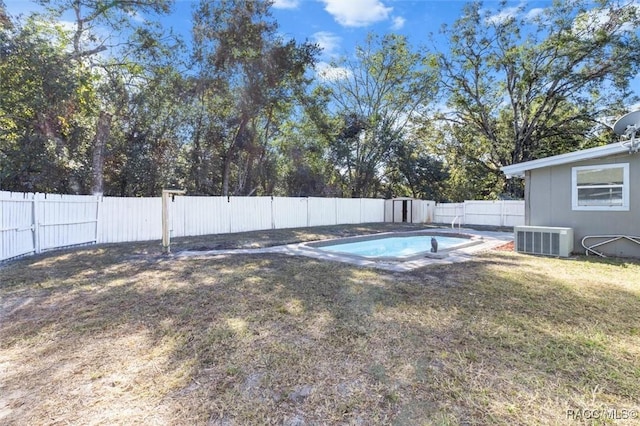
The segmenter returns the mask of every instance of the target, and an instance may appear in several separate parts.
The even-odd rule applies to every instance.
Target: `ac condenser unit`
[[[516,252],[563,257],[568,257],[573,250],[573,228],[555,227],[529,226],[514,226],[515,246]]]

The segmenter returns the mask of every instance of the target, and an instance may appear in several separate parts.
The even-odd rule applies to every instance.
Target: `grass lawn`
[[[243,255],[209,258],[174,258],[161,256],[158,242],[142,244],[96,246],[21,259],[0,267],[0,424],[111,424],[234,425],[257,424],[313,425],[318,424],[444,424],[637,424],[640,407],[640,262],[579,257],[567,260],[529,256],[503,251],[486,252],[468,263],[429,267],[406,273],[394,273],[308,258],[279,255]],[[261,246],[392,229],[389,225],[270,231],[177,240],[174,249]],[[605,414],[619,418],[606,422]]]

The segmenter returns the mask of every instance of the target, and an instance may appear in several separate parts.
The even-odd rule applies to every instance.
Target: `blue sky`
[[[371,31],[381,34],[394,32],[406,35],[415,46],[428,43],[429,33],[437,34],[442,24],[452,24],[459,16],[467,0],[274,0],[273,14],[279,24],[281,33],[286,37],[302,41],[307,40],[318,43],[324,49],[321,61],[327,61],[336,56],[352,54],[355,44],[363,42],[367,33]],[[175,0],[172,16],[161,19],[164,25],[173,27],[176,32],[188,38],[191,27],[191,18],[193,7],[197,0]],[[14,16],[34,10],[37,6],[32,0],[4,0],[9,14]],[[549,1],[526,1],[528,10],[550,5]],[[490,10],[498,7],[498,0],[484,2],[485,8]],[[521,0],[508,2],[508,6],[516,7],[525,3]]]
[[[406,35],[414,47],[425,45],[431,47],[430,34],[434,35],[438,50],[446,51],[446,40],[437,35],[443,24],[452,24],[461,14],[467,0],[274,0],[272,12],[279,25],[280,33],[287,38],[294,38],[300,42],[307,40],[317,43],[324,49],[319,59],[318,70],[326,69],[328,62],[340,56],[348,56],[353,53],[355,45],[364,41],[368,31],[382,34],[393,32]],[[193,9],[198,0],[175,0],[171,16],[163,17],[161,21],[165,27],[171,27],[189,42]],[[525,7],[525,13],[535,13],[543,8],[551,5],[552,0],[518,0],[507,2],[500,15],[494,15],[499,19],[509,14],[516,13],[519,7]],[[32,0],[4,0],[8,13],[14,16],[34,10],[37,6]],[[497,12],[499,0],[485,0],[482,5],[489,13]],[[640,78],[636,77],[633,82],[634,87],[640,87]]]
[[[463,9],[468,0],[274,0],[272,12],[279,25],[280,33],[286,38],[293,38],[300,42],[307,40],[318,44],[323,49],[316,69],[322,73],[327,72],[328,64],[332,59],[353,54],[355,45],[364,42],[366,35],[370,32],[381,34],[392,32],[406,35],[414,47],[430,44],[429,34],[433,34],[439,50],[446,50],[446,40],[438,35],[442,24],[451,24],[460,17]],[[177,0],[174,6],[174,13],[166,21],[187,38],[191,27],[191,14],[196,0]],[[551,4],[551,0],[541,1],[519,1],[508,1],[503,13],[515,13],[518,7],[525,5],[528,11],[534,11]],[[484,8],[490,11],[498,10],[499,0],[489,0],[484,2]]]

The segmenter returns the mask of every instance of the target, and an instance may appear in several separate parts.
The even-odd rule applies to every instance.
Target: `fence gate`
[[[34,204],[33,199],[26,194],[0,192],[0,260],[2,260],[33,253],[36,251],[36,245],[34,221]]]
[[[76,245],[89,244],[97,242],[98,220],[100,201],[99,197],[89,196],[59,195],[49,194],[0,192],[0,261],[11,258],[57,248]]]
[[[35,193],[33,199],[34,203],[35,247],[36,253],[57,248],[96,243],[97,239],[100,198],[95,196],[46,194]]]

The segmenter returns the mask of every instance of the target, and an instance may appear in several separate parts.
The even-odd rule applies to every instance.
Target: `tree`
[[[430,153],[426,145],[419,138],[411,139],[407,138],[404,143],[393,145],[392,150],[392,157],[386,174],[388,181],[388,189],[385,195],[389,198],[401,196],[408,196],[414,198],[443,202],[448,200],[447,183],[449,176],[443,161]]]
[[[286,41],[277,34],[277,24],[272,18],[269,10],[271,3],[267,1],[241,0],[202,0],[194,14],[194,58],[197,76],[196,88],[201,114],[195,123],[192,159],[199,192],[215,192],[209,178],[208,188],[202,184],[202,176],[211,176],[210,171],[219,166],[221,186],[220,191],[223,195],[238,194],[251,195],[261,188],[266,194],[273,191],[275,181],[267,176],[275,172],[275,162],[270,145],[284,119],[308,83],[305,72],[313,64],[318,50],[317,46],[307,43],[298,44],[293,40]]]
[[[92,88],[93,76],[84,69],[76,67],[67,58],[65,35],[62,28],[31,18],[23,25],[12,25],[6,30],[0,30],[0,124],[0,182],[3,189],[20,191],[79,192],[85,190],[87,155],[90,149],[88,132],[91,125],[91,110],[95,104],[95,92]]]
[[[161,120],[164,114],[149,94],[163,78],[173,57],[152,21],[139,19],[168,11],[171,0],[117,0],[106,2],[91,0],[37,0],[48,10],[42,14],[34,13],[24,22],[5,22],[4,8],[0,9],[0,42],[2,46],[0,61],[0,123],[0,163],[3,189],[92,193],[103,193],[103,175],[109,183],[119,179],[119,186],[106,189],[129,194],[129,189],[124,185],[127,168],[120,169],[117,165],[137,164],[139,173],[144,173],[143,164],[149,150],[138,149],[139,143],[153,149],[158,163],[146,170],[163,170],[165,153],[157,147],[174,148],[172,144],[161,143],[162,138],[150,137],[157,124],[144,116]],[[131,190],[137,195],[153,195],[162,183],[156,180],[140,193],[140,189]],[[70,14],[75,17],[74,28],[59,23]],[[143,120],[147,129],[126,131],[124,127],[142,125]],[[123,155],[140,157],[129,162],[121,159]],[[159,180],[174,179],[166,174]]]
[[[317,137],[314,126],[304,118],[299,122],[291,121],[285,126],[276,141],[278,156],[278,171],[279,177],[278,194],[301,197],[308,196],[328,196],[335,195],[331,186],[332,165],[327,161],[325,144],[322,139]]]
[[[7,12],[6,11],[6,7],[3,0],[0,0],[0,30],[4,29],[8,29],[12,27],[12,23],[10,18]]]
[[[335,116],[341,124],[331,147],[333,158],[344,182],[346,194],[354,197],[375,196],[381,186],[381,174],[390,158],[392,144],[401,143],[405,131],[419,116],[424,115],[435,99],[438,89],[438,76],[436,64],[429,55],[424,58],[418,53],[411,50],[405,36],[390,34],[381,37],[370,34],[363,45],[356,48],[355,59],[344,58],[334,63],[324,74],[324,83],[330,94]]]
[[[85,58],[99,60],[96,55],[103,52],[108,52],[116,54],[125,59],[130,55],[139,53],[146,48],[145,44],[154,44],[153,34],[151,30],[155,24],[145,18],[150,14],[167,14],[174,0],[113,0],[109,1],[97,0],[37,0],[38,3],[46,7],[48,12],[47,18],[54,21],[60,20],[67,12],[71,12],[75,18],[72,34],[70,58],[75,59]],[[119,38],[104,34],[100,35],[101,28],[120,34]],[[143,17],[142,22],[134,17]]]
[[[41,4],[48,8],[48,20],[57,21],[67,12],[71,12],[75,19],[69,42],[71,48],[67,55],[68,60],[74,63],[79,68],[86,68],[91,72],[101,68],[101,75],[111,76],[120,70],[128,73],[132,70],[130,56],[140,57],[142,52],[149,54],[159,43],[160,36],[153,32],[153,23],[145,19],[141,24],[132,18],[149,14],[160,14],[168,12],[173,0],[115,0],[111,1],[81,0],[37,0]],[[109,104],[109,95],[101,97],[103,105],[97,115],[93,140],[92,168],[92,194],[103,194],[105,152],[109,140],[114,110]],[[107,28],[110,35],[102,35],[100,28]],[[112,82],[106,79],[109,89]],[[114,33],[121,36],[113,37]]]
[[[144,74],[133,73],[130,77],[135,83],[121,79],[113,80],[112,87],[112,98],[119,112],[116,116],[117,124],[111,132],[109,153],[105,158],[105,193],[122,196],[153,196],[159,194],[163,188],[170,187],[184,188],[186,184],[187,161],[183,140],[188,128],[189,105],[188,82],[170,63],[157,65]],[[166,62],[176,59],[169,55]],[[115,98],[115,94],[119,94],[120,99]]]
[[[328,112],[328,106],[329,100],[327,91],[321,86],[315,86],[312,90],[297,97],[299,105],[294,108],[275,138],[274,146],[277,157],[277,166],[278,180],[277,193],[281,195],[298,196],[307,196],[334,197],[342,195],[342,186],[329,147],[336,139],[340,122]]]
[[[450,42],[450,51],[440,56],[450,113],[444,115],[449,128],[449,144],[442,147],[463,157],[459,162],[472,165],[493,176],[497,185],[504,189],[504,178],[500,172],[500,167],[601,143],[611,137],[610,133],[594,135],[594,130],[604,115],[613,115],[632,99],[629,84],[640,68],[637,30],[639,22],[635,6],[630,3],[621,4],[611,1],[598,1],[592,9],[587,7],[594,3],[585,0],[555,1],[535,16],[520,7],[518,15],[506,14],[504,2],[495,15],[483,11],[482,4],[477,2],[467,5],[463,16],[449,29],[443,30]],[[517,194],[519,187],[510,187],[506,191]]]

